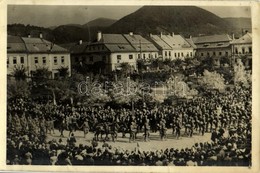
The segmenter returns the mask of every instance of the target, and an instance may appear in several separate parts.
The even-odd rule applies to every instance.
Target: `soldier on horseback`
[[[84,139],[89,131],[89,126],[88,121],[86,118],[83,124],[83,125],[79,128],[83,130],[84,134]]]

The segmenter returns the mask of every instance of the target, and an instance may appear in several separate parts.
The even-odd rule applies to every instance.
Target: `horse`
[[[117,132],[119,128],[119,125],[115,122],[109,125],[109,129],[106,130],[106,137],[108,137],[109,133],[111,135],[112,139],[112,140],[114,143],[116,138],[117,140]]]
[[[103,139],[103,135],[105,135],[105,140],[109,140],[109,135],[111,135],[112,140],[114,143],[116,138],[117,140],[117,134],[119,127],[117,123],[99,123],[101,124],[97,124],[96,127],[94,134],[96,140],[99,140],[99,134],[102,140]]]
[[[104,139],[102,137],[104,133],[105,135],[105,130],[104,123],[100,123],[96,125],[94,131],[94,137],[97,142],[99,139],[99,135],[101,135],[101,139]]]

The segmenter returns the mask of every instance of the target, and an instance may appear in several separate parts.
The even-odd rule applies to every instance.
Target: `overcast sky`
[[[33,5],[34,6],[24,5],[8,5],[8,24],[17,23],[27,24],[46,27],[62,25],[63,24],[84,24],[88,22],[97,18],[102,17],[114,19],[119,19],[135,11],[141,7],[139,6],[42,6],[44,5],[39,6]],[[221,17],[251,17],[251,12],[250,7],[220,7],[212,6],[210,7],[201,7]]]

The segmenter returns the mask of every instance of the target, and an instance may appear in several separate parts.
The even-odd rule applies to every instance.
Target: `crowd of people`
[[[202,97],[198,97],[186,102],[173,106],[162,105],[152,108],[145,107],[132,109],[122,108],[114,108],[101,106],[95,107],[63,105],[54,105],[22,99],[16,99],[8,101],[7,130],[7,164],[14,164],[57,165],[165,165],[188,166],[251,166],[251,91],[237,86],[233,91],[222,93],[217,93]],[[197,143],[191,148],[180,149],[170,148],[164,150],[148,151],[137,146],[135,150],[131,151],[120,148],[114,148],[104,141],[103,146],[97,145],[101,142],[94,138],[91,145],[77,144],[76,139],[72,132],[66,141],[62,138],[58,141],[54,140],[48,141],[46,139],[47,131],[50,126],[49,122],[53,122],[53,127],[59,129],[64,124],[65,131],[73,123],[75,130],[85,131],[84,136],[89,131],[95,133],[99,124],[116,124],[120,127],[115,131],[122,132],[122,138],[125,133],[137,132],[144,133],[145,139],[149,138],[149,132],[160,132],[162,141],[169,135],[174,135],[178,140],[181,135],[192,137],[196,131],[200,136],[207,132],[212,133],[210,141],[206,143]],[[60,129],[61,138],[63,135]]]

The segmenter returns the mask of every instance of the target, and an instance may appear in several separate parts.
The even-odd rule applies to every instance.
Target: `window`
[[[201,57],[202,56],[205,54],[201,53]]]
[[[20,60],[21,64],[24,64],[24,57],[20,57]]]
[[[155,58],[157,58],[157,54],[155,54]]]
[[[249,49],[249,53],[252,53],[252,47],[247,48]]]
[[[15,57],[13,57],[13,64],[17,64],[17,58]]]
[[[65,59],[63,55],[61,58],[61,63],[64,64],[65,63]]]
[[[235,53],[238,54],[238,50],[239,49],[235,48]]]
[[[37,64],[38,64],[38,57],[34,57],[34,63]]]
[[[226,56],[228,56],[228,52],[227,51],[225,52]]]
[[[180,57],[180,53],[178,53],[178,57]]]
[[[118,46],[119,49],[125,49],[125,47],[123,46]]]
[[[190,57],[192,57],[192,52],[190,52]]]
[[[210,53],[208,51],[207,54],[208,58],[210,55]]]
[[[167,56],[167,51],[165,51],[165,56]]]
[[[219,55],[222,55],[222,52],[219,52]]]
[[[46,62],[46,57],[42,57],[42,62],[45,66]]]
[[[216,55],[216,52],[213,52],[213,55]]]
[[[171,51],[169,51],[169,56],[171,56]]]
[[[129,59],[133,59],[133,55],[129,55]]]
[[[184,55],[182,51],[181,55],[183,58]]]
[[[139,60],[141,56],[139,55],[141,54],[138,54],[138,58]]]
[[[117,55],[117,63],[120,63],[121,57],[121,55]]]
[[[93,57],[92,55],[89,59],[90,62],[93,62]]]
[[[146,57],[145,53],[144,55],[143,53],[143,59],[147,58]]]
[[[54,57],[54,65],[57,65],[57,57]]]
[[[9,65],[9,58],[7,58],[7,65]]]
[[[245,52],[245,48],[243,46],[242,48],[242,54],[246,53]]]

